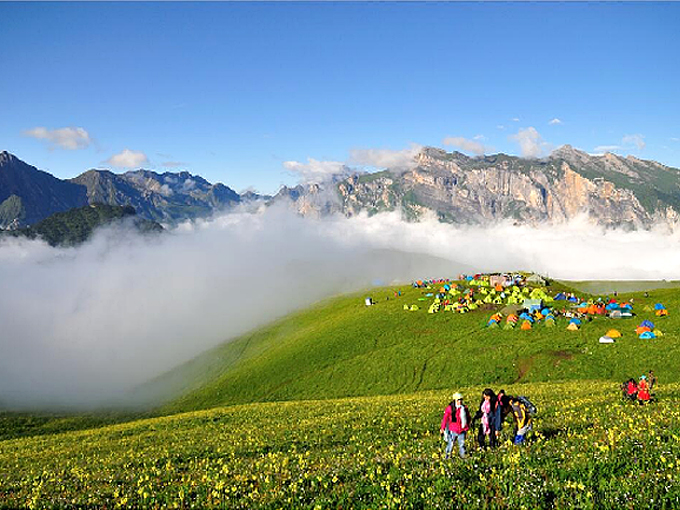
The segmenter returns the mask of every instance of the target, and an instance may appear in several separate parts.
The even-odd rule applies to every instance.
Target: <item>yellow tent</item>
[[[611,338],[618,338],[622,336],[622,335],[619,330],[614,329],[610,329],[606,334],[605,336],[607,336]]]

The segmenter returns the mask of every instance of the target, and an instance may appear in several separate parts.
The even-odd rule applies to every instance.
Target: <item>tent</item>
[[[578,326],[580,326],[582,323],[583,322],[579,319],[577,318],[573,318],[568,322],[576,324]]]
[[[540,299],[524,299],[523,303],[523,307],[529,311],[531,312],[539,310],[543,307],[542,300]]]
[[[535,273],[526,278],[526,282],[538,285],[544,286],[546,285],[546,281],[539,275]]]
[[[640,325],[642,326],[638,326],[635,330],[636,334],[640,335],[646,332],[650,332],[651,330],[651,328],[644,326]]]
[[[506,322],[506,323],[503,328],[503,329],[507,330],[511,330],[515,328],[516,324],[515,322]]]
[[[554,318],[549,318],[545,320],[545,327],[549,327],[550,328],[555,327],[555,322]]]
[[[668,315],[668,311],[665,309],[660,309],[656,311],[656,316],[660,317],[664,317]]]
[[[565,300],[567,299],[565,294],[561,292],[557,294],[556,294],[554,298],[553,299],[557,301],[558,300]]]
[[[665,307],[664,305],[660,303],[656,303],[654,306],[654,309],[657,310],[661,310],[665,309]]]
[[[643,320],[641,324],[639,325],[644,326],[649,328],[651,329],[649,330],[654,329],[654,323],[648,320]]]
[[[656,337],[656,336],[653,332],[649,331],[645,331],[647,332],[643,332],[639,337],[641,339],[652,339]]]
[[[610,344],[615,342],[614,339],[608,336],[603,336],[599,338],[599,343],[606,344]]]
[[[524,330],[528,330],[532,329],[532,326],[530,321],[526,320],[522,322],[521,329]]]
[[[615,310],[609,313],[609,317],[613,319],[618,319],[622,318],[622,312],[618,310]]]
[[[665,335],[664,334],[661,330],[657,329],[655,329],[651,332],[657,337],[661,337]]]
[[[496,287],[497,285],[504,286],[506,285],[507,280],[505,276],[497,275],[494,275],[490,276],[489,281],[490,285]]]
[[[541,310],[541,314],[545,316],[548,316],[551,312],[549,308],[546,307]]]
[[[498,328],[499,326],[497,322],[495,321],[490,321],[487,325],[487,327],[492,328]]]
[[[571,321],[567,327],[567,330],[574,331],[578,330],[579,328],[577,324],[572,322]]]
[[[614,329],[610,329],[606,334],[605,336],[612,338],[618,338],[622,336],[622,335],[619,330]]]

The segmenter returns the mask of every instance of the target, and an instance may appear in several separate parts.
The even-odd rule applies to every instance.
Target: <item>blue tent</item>
[[[561,293],[556,294],[554,298],[552,299],[557,300],[565,300],[567,299],[565,295],[566,294],[559,292]]]
[[[529,320],[530,322],[534,322],[534,321],[533,317],[526,312],[524,312],[518,317],[525,320]]]
[[[449,284],[446,284],[442,287],[447,291],[449,291],[451,287],[450,286]]]
[[[574,324],[581,325],[582,323],[583,322],[579,319],[577,318],[573,318],[568,322],[572,323],[576,323]]]
[[[638,337],[641,339],[651,339],[656,338],[656,336],[653,332],[645,331]]]
[[[655,310],[661,310],[665,309],[665,307],[664,305],[660,303],[656,303],[654,307]]]
[[[546,307],[541,310],[541,314],[545,316],[550,314],[551,313],[550,309]]]
[[[576,303],[578,302],[578,298],[577,298],[574,296],[568,298],[568,301]]]
[[[606,310],[610,310],[610,311],[619,309],[619,305],[615,303],[609,303],[605,308]]]
[[[467,276],[465,279],[468,281],[472,281],[474,279],[473,276]]]
[[[554,315],[550,314],[549,314],[545,316],[545,320],[546,320],[550,319],[554,321],[555,319]]]
[[[648,320],[644,320],[640,325],[644,327],[649,327],[650,329],[654,329],[654,323]]]
[[[631,309],[633,308],[632,305],[630,303],[627,303],[623,305],[622,304],[621,309],[633,310]]]

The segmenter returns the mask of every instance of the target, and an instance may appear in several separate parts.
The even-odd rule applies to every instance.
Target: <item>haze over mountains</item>
[[[241,195],[221,183],[212,184],[199,176],[184,172],[160,174],[149,170],[139,170],[118,174],[105,170],[89,170],[72,179],[60,180],[20,160],[8,152],[0,152],[0,228],[6,229],[29,225],[60,211],[95,203],[134,207],[140,217],[171,224],[194,218],[206,217],[244,203],[271,204],[284,203],[303,216],[319,217],[337,213],[350,217],[365,211],[370,214],[397,210],[413,221],[433,211],[442,222],[481,225],[509,219],[519,224],[560,223],[585,214],[594,222],[602,226],[638,229],[658,224],[673,226],[678,222],[680,209],[680,170],[630,156],[623,157],[610,153],[594,156],[565,145],[544,159],[528,159],[502,154],[474,157],[430,147],[423,148],[408,167],[371,173],[360,172],[334,177],[329,181],[283,188],[273,197],[248,192]]]

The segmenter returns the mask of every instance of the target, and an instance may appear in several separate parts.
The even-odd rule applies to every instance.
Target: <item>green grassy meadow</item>
[[[619,300],[633,300],[636,317],[616,320],[598,316],[574,332],[566,330],[567,318],[558,318],[554,329],[538,323],[530,331],[486,328],[487,320],[501,305],[464,313],[428,313],[431,290],[400,286],[332,298],[228,342],[148,384],[144,391],[154,393],[171,386],[175,392],[163,405],[140,413],[91,413],[87,415],[0,413],[0,508],[678,508],[680,504],[680,412],[676,395],[680,389],[679,362],[680,294],[674,287],[619,295]],[[471,410],[475,411],[483,387],[529,395],[539,409],[528,443],[519,447],[511,445],[512,423],[506,423],[500,448],[492,451],[479,450],[471,433],[467,439],[468,459],[445,460],[439,432],[440,419],[453,391],[462,391]],[[655,403],[644,406],[622,401],[617,384],[653,369],[660,380]],[[641,341],[633,330],[644,319],[651,319],[665,335]],[[624,334],[614,345],[599,345],[598,338],[614,326]],[[665,305],[670,315],[662,319],[643,309],[659,301]],[[368,308],[363,303],[368,294],[377,304]],[[549,289],[549,295],[566,288],[560,283]],[[415,304],[419,311],[403,310]]]
[[[680,358],[680,316],[673,311],[680,309],[680,291],[671,288],[651,291],[648,298],[642,292],[619,294],[621,300],[633,299],[636,317],[624,319],[597,317],[574,332],[565,330],[569,320],[558,318],[555,329],[538,324],[530,331],[491,329],[484,327],[492,313],[502,306],[463,314],[447,312],[426,313],[432,297],[420,302],[431,290],[403,286],[382,289],[331,299],[222,345],[166,376],[176,382],[181,378],[187,393],[165,406],[168,412],[187,411],[219,405],[254,402],[406,393],[464,385],[585,379],[618,381],[642,374],[652,368],[663,381],[679,381],[680,375],[677,369]],[[666,336],[648,341],[638,339],[634,330],[643,319],[651,319]],[[623,335],[615,345],[600,345],[597,340],[611,328],[618,328]],[[669,317],[659,318],[642,308],[661,302],[670,310]],[[370,307],[364,306],[364,298],[370,294],[378,304]],[[404,311],[403,304],[420,306],[418,312]],[[558,308],[569,307],[564,301],[553,303]],[[550,290],[553,294],[565,287],[558,285]],[[160,378],[155,384],[165,386],[165,378]],[[394,292],[399,290],[403,295],[395,300]]]

